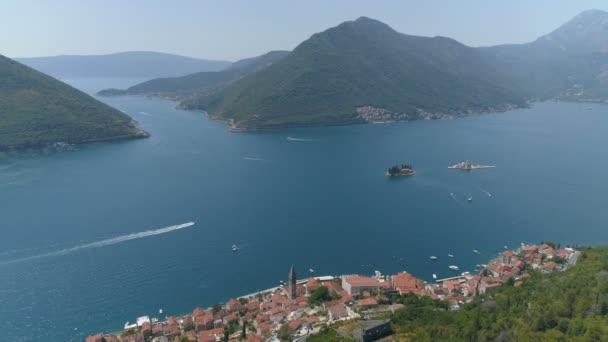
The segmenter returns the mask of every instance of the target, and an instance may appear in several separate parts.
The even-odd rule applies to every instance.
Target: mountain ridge
[[[189,89],[175,96],[182,108],[206,111],[214,119],[227,121],[231,130],[242,131],[257,129],[460,117],[467,114],[510,110],[527,107],[530,102],[547,100],[586,101],[608,101],[608,12],[591,10],[582,13],[550,32],[529,43],[499,45],[488,47],[470,47],[446,36],[422,37],[404,34],[377,20],[363,16],[312,35],[285,57],[252,73],[244,74],[209,91],[193,91]],[[143,91],[142,95],[159,95]]]
[[[116,53],[99,55],[64,55],[40,57],[14,58],[18,61],[44,73],[60,78],[79,77],[129,77],[148,78],[180,76],[202,71],[219,71],[229,66],[231,62],[226,61],[201,59],[160,52],[146,51],[128,51]]]

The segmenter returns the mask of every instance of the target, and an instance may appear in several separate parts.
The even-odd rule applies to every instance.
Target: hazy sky
[[[586,9],[608,9],[607,1],[563,0],[421,0],[417,1],[399,0],[392,1],[324,0],[216,0],[211,1],[197,0],[0,0],[0,53],[12,57],[23,57],[65,54],[96,54],[138,50],[167,52],[202,58],[234,60],[257,55],[276,49],[292,49],[312,34],[360,16],[367,16],[383,21],[402,33],[429,36],[441,35],[450,37],[472,46],[527,42],[549,32]]]

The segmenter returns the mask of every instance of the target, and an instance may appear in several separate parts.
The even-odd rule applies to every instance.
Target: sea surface
[[[66,152],[30,152],[0,158],[0,311],[1,341],[79,341],[89,334],[120,330],[125,323],[143,315],[160,316],[181,314],[275,285],[286,279],[290,265],[294,264],[300,278],[317,275],[392,273],[404,270],[430,281],[433,273],[441,277],[454,275],[448,264],[472,271],[476,264],[484,263],[506,246],[515,248],[522,242],[556,241],[563,245],[608,243],[607,180],[608,106],[599,104],[539,103],[530,109],[451,120],[234,133],[227,132],[222,123],[209,121],[202,113],[176,110],[174,102],[141,97],[117,97],[100,99],[134,117],[152,136],[148,139],[81,146]],[[110,86],[125,87],[140,80],[72,79],[67,82],[90,93]],[[386,179],[384,169],[398,163],[412,163],[418,173],[413,177]],[[497,167],[493,169],[466,171],[446,169],[449,163],[467,160]],[[236,254],[230,250],[234,243],[242,248]],[[193,221],[194,227],[176,226]]]

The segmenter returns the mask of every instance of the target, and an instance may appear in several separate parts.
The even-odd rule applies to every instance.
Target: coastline
[[[392,305],[390,298],[394,296],[412,295],[445,301],[450,310],[457,310],[477,297],[500,286],[520,286],[535,274],[544,274],[565,271],[575,266],[583,251],[553,244],[526,245],[522,243],[516,250],[505,250],[488,260],[488,264],[478,265],[473,273],[467,271],[443,278],[430,281],[420,279],[405,271],[392,275],[384,275],[378,271],[371,277],[354,274],[319,276],[296,280],[293,265],[290,274],[289,281],[277,286],[232,298],[225,302],[206,309],[197,306],[192,313],[167,317],[163,320],[148,316],[138,317],[135,324],[126,323],[124,329],[107,335],[100,333],[94,336],[108,337],[110,341],[118,341],[118,336],[141,335],[144,339],[152,336],[159,337],[187,336],[191,341],[207,338],[211,341],[223,337],[238,338],[244,336],[239,332],[248,330],[247,341],[270,341],[277,338],[281,327],[290,326],[294,338],[304,338],[322,332],[324,328],[343,321],[360,321],[363,312],[373,315],[383,315],[394,312],[402,307]],[[325,287],[338,297],[319,302],[310,302],[319,287]],[[378,305],[381,298],[390,305]],[[356,286],[363,286],[359,291]]]

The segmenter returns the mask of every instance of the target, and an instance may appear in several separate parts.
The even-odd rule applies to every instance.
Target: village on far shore
[[[86,338],[85,342],[217,342],[230,340],[255,342],[264,341],[274,342],[287,340],[304,341],[337,322],[349,321],[336,330],[342,337],[365,342],[374,341],[392,334],[390,322],[386,317],[404,307],[399,303],[394,303],[396,298],[408,294],[446,301],[450,309],[456,310],[476,297],[503,285],[521,286],[530,276],[530,270],[546,273],[565,270],[576,264],[581,252],[571,248],[561,248],[548,242],[538,245],[524,245],[515,250],[505,250],[486,265],[482,265],[478,275],[465,272],[457,276],[430,282],[419,279],[406,271],[388,276],[377,271],[374,276],[352,275],[312,277],[297,281],[294,265],[290,269],[289,280],[286,284],[252,294],[228,300],[224,305],[217,304],[210,308],[195,308],[192,313],[178,317],[168,317],[163,321],[147,316],[139,317],[134,324],[126,324],[124,331],[108,334],[100,333]]]

